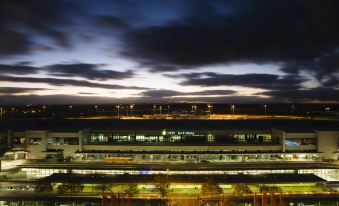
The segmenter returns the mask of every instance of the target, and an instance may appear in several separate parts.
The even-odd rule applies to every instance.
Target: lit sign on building
[[[178,132],[174,131],[168,131],[168,135],[195,135],[195,133],[190,131],[176,131]]]

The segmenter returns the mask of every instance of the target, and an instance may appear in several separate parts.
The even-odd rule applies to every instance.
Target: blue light
[[[285,140],[285,145],[292,146],[300,146],[300,143],[294,142],[295,141]]]

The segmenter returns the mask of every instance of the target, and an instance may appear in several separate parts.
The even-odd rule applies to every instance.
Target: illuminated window
[[[215,139],[214,135],[210,134],[208,134],[207,137],[208,142],[214,142],[215,140]]]
[[[41,143],[41,138],[30,138],[29,140],[29,144],[32,145],[40,145]]]
[[[177,142],[181,141],[181,136],[177,135],[174,135],[170,137],[170,141],[173,142]]]
[[[145,141],[145,136],[143,135],[137,135],[136,137],[136,141],[141,141],[141,142]]]

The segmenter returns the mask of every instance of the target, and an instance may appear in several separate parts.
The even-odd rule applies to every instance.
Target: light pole
[[[159,106],[159,110],[160,116],[161,118],[162,112],[161,114],[162,106]]]
[[[127,112],[126,115],[128,119],[129,113],[128,112],[129,106],[127,104],[126,108]]]
[[[193,110],[193,111],[195,114],[196,115],[197,110],[197,106],[195,105],[192,106]]]
[[[133,112],[134,104],[130,105],[130,112],[131,110],[130,114],[131,112],[131,116],[133,116]]]
[[[120,119],[120,112],[119,114],[120,110],[119,112],[120,109],[120,105],[118,105],[116,106],[118,113],[118,119]]]
[[[208,104],[208,112],[211,114],[213,106],[213,105]]]
[[[267,115],[267,105],[265,103],[264,108],[264,113],[266,117]]]
[[[154,105],[153,107],[154,117],[156,114],[156,105]]]
[[[235,105],[231,105],[232,115],[233,120],[234,119],[235,107]]]
[[[14,112],[15,108],[13,106],[11,109],[12,115],[12,119],[14,119]]]

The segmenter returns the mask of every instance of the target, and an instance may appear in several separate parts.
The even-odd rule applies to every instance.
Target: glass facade
[[[285,142],[286,145],[290,146],[294,146],[309,145],[315,145],[317,144],[316,139],[317,138],[287,138]]]
[[[119,175],[127,174],[134,175],[148,175],[155,174],[178,175],[182,174],[191,175],[222,175],[220,174],[231,175],[242,174],[249,175],[272,174],[314,174],[326,180],[331,181],[339,181],[339,171],[335,169],[264,169],[252,170],[248,169],[244,170],[199,170],[149,170],[145,169],[143,170],[139,170],[133,169],[129,170],[119,169],[121,170],[113,169],[58,169],[36,168],[22,168],[22,172],[26,172],[27,178],[32,179],[36,179],[46,177],[51,175],[55,173],[61,173],[84,174],[96,174]]]
[[[53,145],[77,145],[79,144],[79,140],[78,138],[74,138],[60,137],[55,137],[51,138],[48,138],[47,143]]]
[[[157,134],[137,133],[92,133],[84,139],[84,144],[94,145],[107,144],[117,144],[121,143],[128,144],[140,143],[151,144],[169,144],[169,145],[178,143],[183,144],[189,144],[195,145],[206,144],[226,145],[251,144],[278,144],[278,140],[273,140],[270,133],[242,132],[204,132],[182,131],[172,131],[164,132],[165,130]]]
[[[282,153],[262,154],[229,154],[214,152],[199,153],[197,152],[181,152],[175,153],[167,152],[149,152],[145,153],[121,152],[116,152],[112,151],[108,152],[100,152],[96,153],[93,151],[89,152],[84,152],[78,153],[73,156],[73,160],[90,160],[107,161],[107,159],[116,158],[117,160],[120,158],[130,158],[131,162],[146,162],[144,161],[155,162],[163,161],[168,162],[173,162],[177,161],[182,162],[198,162],[207,160],[211,162],[257,162],[264,161],[262,162],[277,161],[315,161],[319,160],[318,154],[306,154],[302,153],[298,154],[286,154]]]

